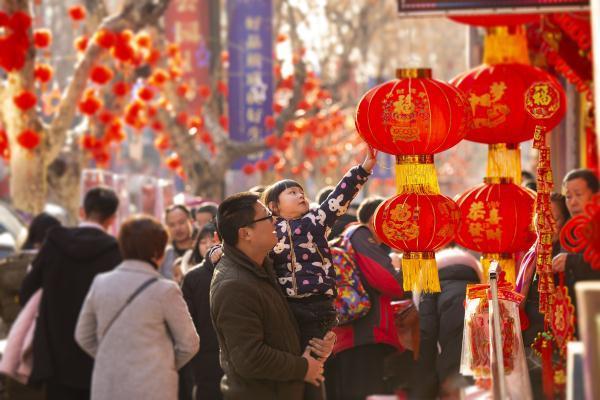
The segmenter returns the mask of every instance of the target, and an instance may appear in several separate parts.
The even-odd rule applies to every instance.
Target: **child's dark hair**
[[[279,195],[287,189],[290,188],[297,187],[303,190],[302,185],[295,181],[290,179],[286,179],[277,182],[271,185],[263,192],[262,196],[262,200],[266,206],[270,209],[269,203],[273,202],[278,203]]]

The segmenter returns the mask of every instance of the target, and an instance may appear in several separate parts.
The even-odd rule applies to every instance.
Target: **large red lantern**
[[[492,260],[497,260],[506,274],[506,279],[514,285],[515,279],[515,264],[513,253],[529,249],[536,239],[533,216],[534,212],[535,195],[529,190],[512,182],[510,178],[486,178],[484,184],[475,187],[462,194],[457,200],[460,210],[461,223],[457,232],[456,240],[460,245],[472,250],[482,253],[482,264],[485,278]]]
[[[543,118],[547,129],[551,129],[559,123],[565,114],[566,106],[564,90],[554,77],[541,69],[528,65],[515,63],[488,65],[484,64],[454,78],[451,83],[455,85],[467,95],[473,114],[473,128],[466,134],[466,139],[477,142],[490,144],[499,143],[518,143],[532,139],[534,135],[535,126],[539,124],[539,119],[527,111],[527,106],[533,106]]]
[[[361,137],[373,147],[386,153],[397,155],[431,155],[446,150],[455,145],[464,138],[471,124],[471,115],[468,102],[459,90],[445,83],[431,78],[431,69],[401,69],[397,71],[398,79],[387,82],[369,90],[362,98],[357,109],[356,126]]]
[[[402,269],[404,280],[403,285],[405,290],[413,290],[412,282],[419,282],[418,286],[428,292],[439,292],[440,288],[435,260],[435,252],[447,244],[454,238],[460,215],[459,209],[455,202],[446,196],[439,194],[424,194],[408,193],[397,195],[385,201],[378,207],[373,220],[373,224],[378,237],[389,246],[403,251]]]

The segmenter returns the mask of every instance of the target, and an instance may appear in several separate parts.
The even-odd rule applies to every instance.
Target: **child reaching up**
[[[300,328],[302,348],[306,347],[312,338],[322,338],[336,323],[336,313],[333,303],[336,296],[335,273],[326,236],[326,232],[334,223],[339,216],[343,215],[358,192],[367,180],[376,162],[376,153],[370,149],[362,165],[354,167],[345,175],[325,201],[316,208],[309,210],[309,203],[300,184],[292,180],[282,180],[268,187],[263,194],[263,201],[277,218],[275,223],[278,242],[271,254],[278,280],[286,296]]]

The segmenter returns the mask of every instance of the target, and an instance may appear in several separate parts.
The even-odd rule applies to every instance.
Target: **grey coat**
[[[76,341],[95,361],[92,378],[91,396],[92,400],[145,399],[176,399],[178,390],[178,369],[188,362],[199,349],[199,339],[179,288],[173,281],[160,279],[145,289],[129,304],[104,336],[105,328],[127,299],[142,283],[153,277],[160,277],[160,273],[150,264],[135,260],[126,260],[113,271],[98,275],[91,286],[79,316],[75,334]]]

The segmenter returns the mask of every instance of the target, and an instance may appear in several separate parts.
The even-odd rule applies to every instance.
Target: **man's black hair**
[[[216,217],[218,209],[218,205],[214,204],[211,203],[209,204],[202,205],[195,209],[193,213],[193,217],[195,218],[196,214],[201,213],[210,213],[212,216],[212,220]]]
[[[597,193],[599,189],[599,181],[597,177],[594,172],[588,169],[576,169],[569,171],[566,175],[563,180],[563,186],[569,181],[576,179],[581,179],[585,180],[588,187],[593,193]]]
[[[238,234],[238,230],[245,226],[249,226],[255,218],[255,205],[259,199],[259,195],[251,192],[242,192],[233,195],[227,198],[219,205],[217,215],[217,230],[220,236],[226,244],[233,246],[237,244],[239,239]]]
[[[96,187],[91,189],[85,194],[83,206],[86,217],[94,219],[101,223],[107,220],[115,214],[119,205],[119,200],[114,190],[106,187]]]
[[[383,203],[384,199],[380,197],[371,197],[363,200],[360,204],[358,208],[357,213],[358,221],[362,224],[367,224],[381,203]]]

